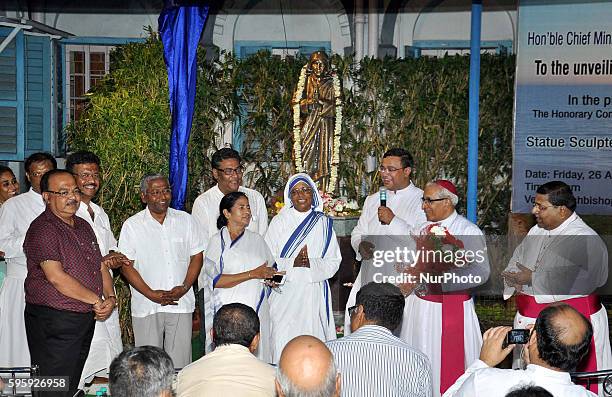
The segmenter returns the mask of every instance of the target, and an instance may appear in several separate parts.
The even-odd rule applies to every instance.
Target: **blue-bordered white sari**
[[[341,261],[341,254],[332,225],[332,219],[322,213],[322,199],[312,179],[307,174],[296,174],[289,179],[284,191],[285,205],[279,214],[273,218],[268,229],[265,239],[274,257],[278,271],[286,271],[286,281],[282,287],[272,290],[269,297],[272,341],[272,350],[273,362],[277,363],[283,348],[293,337],[306,334],[314,336],[324,341],[337,338],[332,310],[331,293],[328,280],[337,272]],[[311,210],[304,212],[296,211],[291,202],[290,191],[298,182],[305,182],[313,191],[313,202]],[[306,244],[311,268],[293,267],[294,259]]]

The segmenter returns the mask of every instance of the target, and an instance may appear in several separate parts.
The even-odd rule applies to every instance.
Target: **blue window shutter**
[[[251,46],[242,46],[240,49],[239,58],[243,59],[255,54],[259,51],[266,50],[270,51],[272,50],[272,46],[266,45],[255,45]]]
[[[20,30],[4,50],[0,54],[0,160],[23,160],[24,152],[24,34]],[[13,29],[1,27],[0,32],[0,43],[11,33]]]
[[[312,46],[304,45],[299,47],[299,51],[300,55],[302,55],[308,58],[315,52],[318,51],[324,51],[328,53],[329,54],[330,53],[330,49],[328,45],[324,46]]]
[[[50,48],[51,44],[49,37],[26,35],[25,42],[25,153],[26,157],[34,152],[45,151],[51,151],[51,116],[50,101],[51,87]]]

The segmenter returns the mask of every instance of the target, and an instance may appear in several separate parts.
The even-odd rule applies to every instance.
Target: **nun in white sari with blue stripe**
[[[331,294],[328,281],[339,269],[341,258],[340,250],[332,226],[332,219],[323,214],[322,199],[312,179],[306,174],[301,173],[290,177],[284,192],[285,205],[270,223],[265,239],[274,257],[278,272],[286,272],[284,285],[271,290],[269,298],[272,341],[272,354],[274,363],[278,363],[282,349],[293,338],[300,335],[311,335],[324,341],[336,339],[336,333],[332,309]]]

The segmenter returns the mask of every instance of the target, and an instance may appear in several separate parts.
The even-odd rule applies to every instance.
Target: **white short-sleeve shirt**
[[[122,227],[119,242],[119,250],[131,260],[135,261],[134,266],[148,286],[154,290],[162,289],[169,290],[183,283],[189,266],[191,256],[202,252],[204,248],[201,236],[197,228],[197,223],[189,213],[169,208],[162,225],[154,219],[147,208],[127,219]],[[163,306],[150,300],[131,286],[132,297],[131,301],[132,317],[143,317],[160,312],[179,313],[192,313],[195,308],[195,296],[191,289],[178,301],[178,305],[171,305]]]

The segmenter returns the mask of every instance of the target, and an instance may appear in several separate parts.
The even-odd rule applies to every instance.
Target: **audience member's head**
[[[223,306],[218,310],[214,317],[213,324],[213,341],[216,347],[224,345],[235,344],[241,345],[248,348],[252,352],[256,352],[260,338],[259,332],[260,328],[260,323],[257,313],[249,306],[239,303],[231,303]]]
[[[370,282],[364,286],[357,292],[355,306],[349,309],[349,314],[351,317],[351,331],[354,331],[364,325],[378,325],[393,331],[401,324],[405,302],[405,299],[400,289],[395,285],[388,283],[382,283]]]
[[[279,397],[338,397],[340,393],[340,375],[336,370],[332,354],[322,341],[312,336],[303,335],[292,339],[284,348],[281,355],[277,371],[276,388]]]
[[[142,396],[161,397],[170,397],[174,395],[172,388],[174,369],[172,360],[164,350],[153,346],[142,346],[126,350],[121,353],[112,361],[109,371],[109,386],[110,392],[113,397],[138,397]]]
[[[552,305],[542,310],[537,319],[527,348],[530,362],[536,364],[543,365],[567,372],[575,371],[580,362],[588,353],[593,332],[591,323],[580,313],[569,305],[560,303]]]
[[[527,385],[525,386],[521,386],[515,389],[508,393],[505,397],[553,397],[553,395],[545,389],[539,386],[531,385]]]

